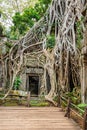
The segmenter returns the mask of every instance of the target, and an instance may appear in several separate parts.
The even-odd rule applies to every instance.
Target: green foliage
[[[19,13],[18,11],[13,18],[14,27],[13,25],[11,28],[12,31],[13,29],[13,32],[18,31],[20,35],[21,34],[22,34],[26,33],[24,32],[27,31],[28,28],[27,25],[28,27],[27,22],[28,24],[27,18],[28,16],[25,17],[24,15]],[[25,23],[24,21],[25,19]]]
[[[19,37],[25,35],[25,34],[34,24],[36,22],[43,16],[46,11],[46,10],[48,6],[51,1],[52,0],[39,0],[35,5],[34,7],[30,6],[24,9],[22,13],[16,12],[12,19],[13,19],[13,24],[15,25],[11,26],[10,37],[12,39],[19,39]]]
[[[56,96],[52,99],[56,102],[58,102],[58,96]]]
[[[43,107],[51,105],[49,103],[45,101],[35,100],[31,100],[30,102],[30,106],[39,107]]]
[[[84,110],[87,106],[87,104],[81,103],[83,104],[79,104],[78,106],[79,108]]]
[[[55,36],[53,35],[51,35],[47,37],[47,43],[46,44],[48,50],[48,48],[51,49],[55,46]]]
[[[80,103],[81,103],[81,95],[80,88],[76,87],[72,89],[74,90],[72,92],[68,92],[64,93],[64,95],[63,96],[68,99],[69,97],[71,99],[72,103],[76,104],[76,105]]]
[[[51,0],[38,0],[37,4],[36,2],[34,9],[35,7],[35,9],[38,13],[40,17],[42,17],[46,11],[48,7],[49,3],[50,5]]]
[[[7,31],[6,34],[7,38],[11,39],[12,40],[18,40],[19,38],[19,31],[17,31],[17,28],[15,31],[14,26],[12,26],[11,29],[11,31]]]
[[[80,21],[79,19],[76,23],[76,40],[77,46],[80,50],[81,48],[81,41],[83,38],[83,34],[82,23],[83,19],[82,17]]]
[[[2,100],[0,100],[0,105],[7,106],[12,106],[25,105],[23,106],[27,105],[27,100],[21,100],[21,104],[19,104],[19,99],[15,98],[15,100],[9,99],[4,101],[4,104]],[[34,100],[30,100],[30,106],[35,107],[45,107],[50,106],[50,103],[49,103],[45,101]]]
[[[22,82],[19,76],[17,76],[14,82],[13,89],[15,90],[19,90],[19,88]]]
[[[72,97],[73,96],[73,92],[67,92],[65,93],[67,97]]]
[[[68,98],[72,99],[70,100],[73,102],[71,103],[78,104],[78,98],[74,96],[73,92],[67,92],[66,94],[65,92],[65,97]]]
[[[14,45],[10,42],[5,42],[5,45],[9,48],[10,48]]]
[[[32,8],[28,7],[30,8],[26,8],[24,11],[23,15],[21,16],[23,16],[22,19],[25,23],[26,22],[29,27],[32,27],[34,24],[34,22],[38,21],[40,18],[39,14],[36,10],[35,8],[31,7]]]
[[[12,43],[7,41],[8,42],[5,42],[6,49],[6,53],[10,53],[9,52],[13,45]]]

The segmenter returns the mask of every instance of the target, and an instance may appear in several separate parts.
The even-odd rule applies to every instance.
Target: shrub
[[[13,87],[14,90],[19,90],[19,88],[22,82],[19,76],[18,75],[15,79]]]
[[[87,104],[83,103],[82,103],[78,105],[79,108],[84,110],[87,106]]]

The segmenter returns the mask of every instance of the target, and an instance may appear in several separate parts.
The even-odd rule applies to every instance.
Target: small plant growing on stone
[[[22,82],[19,76],[18,75],[15,79],[13,87],[14,90],[19,90],[19,88]]]

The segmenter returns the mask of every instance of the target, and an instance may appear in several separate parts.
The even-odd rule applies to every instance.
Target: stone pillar
[[[85,46],[82,48],[81,59],[81,93],[82,103],[87,103],[87,46]]]
[[[22,82],[21,86],[25,91],[26,89],[26,73],[25,73],[23,74],[22,74],[20,78],[21,78]]]

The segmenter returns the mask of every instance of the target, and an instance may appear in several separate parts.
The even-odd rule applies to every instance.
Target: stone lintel
[[[41,68],[28,68],[26,69],[26,73],[30,74],[28,73],[33,74],[31,73],[35,74],[33,73],[38,74],[43,74],[44,72],[45,71]]]

